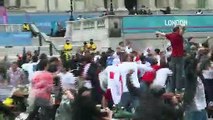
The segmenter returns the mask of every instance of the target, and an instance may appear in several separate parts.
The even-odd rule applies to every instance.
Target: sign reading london
[[[129,16],[123,17],[123,33],[126,34],[148,33],[152,33],[156,31],[156,30],[164,32],[171,32],[172,28],[177,25],[182,25],[187,27],[187,31],[190,32],[213,32],[213,15],[170,15],[154,15],[150,16]]]
[[[179,25],[186,26],[188,25],[188,21],[186,20],[165,20],[164,22],[165,24],[163,25],[168,26],[175,26]]]

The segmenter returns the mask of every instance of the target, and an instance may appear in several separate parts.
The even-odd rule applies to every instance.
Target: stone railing
[[[75,34],[78,30],[80,33],[80,31],[84,32],[83,31],[93,30],[94,31],[106,29],[108,30],[114,21],[114,19],[117,19],[117,21],[121,21],[122,17],[123,16],[105,16],[103,17],[94,18],[88,19],[84,19],[76,21],[67,21],[66,31],[65,38],[70,38],[73,34],[71,33],[75,32]]]
[[[122,17],[124,16],[103,16],[105,17],[100,17],[88,19],[84,19],[76,21],[69,21],[67,22],[65,38],[71,40],[72,42],[76,42],[80,43],[81,46],[83,42],[88,41],[92,38],[97,45],[99,50],[107,50],[107,48],[111,46],[112,47],[116,46],[121,40],[122,38],[121,30],[122,26]],[[112,40],[113,37],[115,37],[115,40]],[[112,43],[113,45],[110,44]]]
[[[0,32],[22,32],[22,25],[20,24],[0,24]]]
[[[107,29],[108,27],[108,21],[107,17],[98,17],[100,18],[84,19],[76,21],[67,21],[66,31],[65,38],[69,38],[68,39],[71,37],[73,32],[80,31],[96,30],[101,29]]]
[[[72,22],[68,21],[68,23],[67,21],[68,25],[72,25],[70,26],[71,28],[69,29],[76,30],[82,30],[86,29],[86,30],[90,29],[94,29],[105,28],[106,24],[106,23],[105,19],[106,20],[103,16],[102,18],[89,19],[85,19],[77,21]]]

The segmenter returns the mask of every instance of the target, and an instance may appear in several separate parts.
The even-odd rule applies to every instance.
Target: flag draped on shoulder
[[[111,90],[112,98],[115,104],[118,104],[120,101],[122,93],[122,82],[120,80],[120,72],[118,66],[112,65],[114,66],[108,66],[106,69],[107,75],[108,89],[110,89]]]

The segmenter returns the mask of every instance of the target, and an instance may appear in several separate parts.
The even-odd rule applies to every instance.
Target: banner
[[[12,33],[4,32],[0,32],[0,46],[27,46],[32,45],[32,34],[29,32],[22,32]]]
[[[167,32],[171,32],[173,27],[177,25],[182,25],[186,26],[187,33],[188,32],[213,32],[213,24],[212,19],[213,21],[213,15],[154,15],[150,16],[128,16],[123,18],[123,30],[124,34],[128,34],[147,33],[153,33],[157,31]]]
[[[0,24],[7,24],[8,23],[8,19],[7,12],[6,8],[1,6],[0,9]]]

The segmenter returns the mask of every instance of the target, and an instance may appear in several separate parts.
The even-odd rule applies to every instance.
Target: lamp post
[[[50,2],[51,1],[47,0],[47,11],[49,14],[50,10]]]
[[[113,2],[114,1],[110,0],[110,8],[109,15],[115,15],[113,8]]]
[[[73,21],[74,21],[73,12],[73,0],[70,0],[70,19],[68,20]]]

